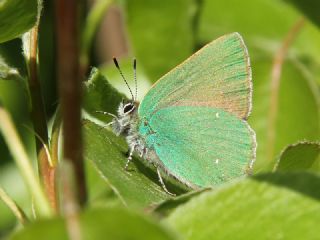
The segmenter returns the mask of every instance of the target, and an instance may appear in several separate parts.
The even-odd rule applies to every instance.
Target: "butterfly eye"
[[[134,109],[134,105],[130,103],[126,105],[125,105],[124,109],[124,113],[126,113],[130,112]]]

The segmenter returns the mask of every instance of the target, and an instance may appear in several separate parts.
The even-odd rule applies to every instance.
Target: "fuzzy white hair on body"
[[[133,65],[134,72],[135,90],[135,96],[130,88],[128,83],[123,74],[116,58],[113,58],[114,63],[127,86],[130,92],[132,99],[127,102],[122,101],[119,105],[117,112],[117,115],[105,112],[99,112],[101,113],[112,116],[113,118],[112,122],[107,125],[111,125],[114,133],[118,136],[124,136],[129,148],[127,161],[125,165],[125,170],[127,170],[129,164],[132,160],[132,156],[135,151],[140,156],[149,164],[151,164],[156,168],[159,181],[162,187],[165,192],[171,195],[176,195],[169,192],[166,187],[161,176],[161,173],[172,177],[187,186],[194,188],[194,186],[183,181],[169,171],[158,158],[154,156],[154,151],[148,150],[144,138],[140,135],[138,131],[139,127],[139,123],[138,108],[139,104],[137,101],[137,91],[136,68],[136,61],[134,58]]]
[[[111,123],[112,129],[114,133],[118,136],[124,136],[129,148],[129,152],[126,164],[125,165],[125,170],[127,170],[130,162],[132,161],[132,156],[135,151],[137,154],[148,162],[152,164],[156,167],[159,180],[160,183],[165,192],[171,195],[175,195],[168,191],[161,176],[161,164],[152,160],[152,158],[147,157],[148,150],[144,141],[138,132],[138,126],[139,120],[137,111],[138,103],[134,101],[131,101],[127,103],[121,102],[118,108],[117,112],[117,116],[114,117]]]

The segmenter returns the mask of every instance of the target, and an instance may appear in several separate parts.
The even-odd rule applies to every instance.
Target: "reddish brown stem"
[[[81,80],[79,62],[79,49],[78,26],[78,5],[76,0],[57,0],[55,10],[57,37],[57,58],[59,91],[61,104],[61,110],[63,126],[64,146],[64,159],[70,162],[74,169],[78,199],[80,204],[84,204],[86,200],[86,189],[84,171],[84,165],[82,155],[82,144],[80,115],[81,95]]]
[[[46,118],[41,88],[38,76],[37,54],[38,48],[38,26],[36,26],[31,30],[30,39],[30,45],[29,72],[29,88],[31,99],[32,106],[31,111],[31,117],[33,122],[34,130],[36,134],[36,145],[38,160],[38,165],[40,178],[43,184],[48,198],[53,209],[53,210],[57,210],[56,186],[55,181],[55,170],[54,166],[50,166],[48,159],[49,156],[46,153],[45,149],[44,144],[48,145],[48,136]]]
[[[267,142],[268,154],[267,159],[272,160],[274,156],[274,151],[276,131],[276,121],[278,109],[279,98],[279,92],[281,76],[282,68],[285,58],[287,55],[289,48],[302,28],[305,22],[304,19],[299,19],[290,30],[285,38],[281,47],[277,52],[273,61],[271,85],[270,107],[269,110],[268,127]]]

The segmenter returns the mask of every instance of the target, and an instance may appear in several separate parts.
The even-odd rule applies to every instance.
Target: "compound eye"
[[[124,113],[126,113],[130,112],[134,109],[134,105],[131,103],[127,104],[126,104],[124,108]]]

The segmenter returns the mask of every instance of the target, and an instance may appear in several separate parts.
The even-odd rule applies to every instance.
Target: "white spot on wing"
[[[215,115],[217,119],[218,118],[220,117],[219,112],[218,111]]]
[[[215,162],[217,165],[219,163],[219,159],[216,159]]]

